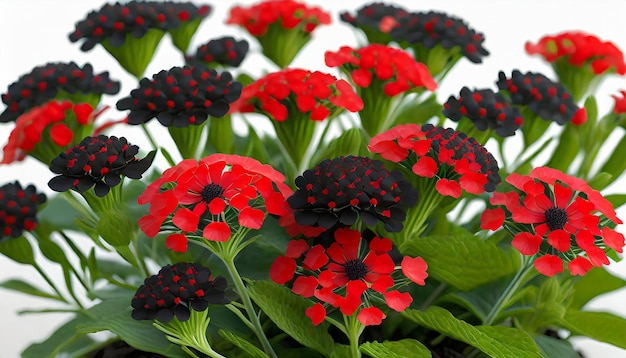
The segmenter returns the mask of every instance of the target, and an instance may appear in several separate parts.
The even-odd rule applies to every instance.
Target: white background
[[[514,69],[537,71],[554,78],[552,70],[537,57],[530,57],[524,53],[524,43],[529,40],[535,42],[544,35],[557,33],[567,30],[582,30],[612,41],[622,49],[626,49],[626,32],[623,25],[626,12],[626,1],[617,0],[577,1],[526,1],[520,0],[498,1],[477,0],[471,1],[397,0],[396,4],[418,11],[439,10],[464,19],[476,30],[485,34],[485,46],[491,53],[480,66],[463,59],[448,76],[438,92],[440,101],[444,101],[451,95],[457,95],[462,86],[495,89],[495,81],[500,70],[508,74]],[[137,86],[134,78],[129,75],[99,46],[87,53],[80,52],[78,44],[71,44],[66,36],[74,29],[74,23],[84,18],[89,11],[101,8],[103,2],[91,0],[0,0],[0,93],[4,93],[10,84],[36,66],[55,61],[68,62],[73,60],[80,66],[90,61],[97,73],[108,70],[112,78],[123,81],[119,96],[104,96],[103,102],[113,107],[103,115],[108,119],[121,119],[125,115],[114,109],[115,101]],[[0,289],[0,358],[18,357],[20,352],[31,343],[42,340],[67,316],[58,314],[17,316],[16,310],[47,307],[49,303]],[[325,50],[336,50],[342,45],[355,45],[356,41],[352,29],[338,20],[338,12],[345,10],[353,11],[366,3],[359,1],[310,1],[309,4],[318,4],[333,14],[333,25],[319,28],[315,34],[315,40],[295,59],[294,66],[330,72],[324,65],[323,54]],[[245,36],[236,27],[223,25],[228,11],[235,1],[213,1],[213,12],[200,28],[190,47],[190,52],[210,39],[229,34],[239,38]],[[23,184],[34,183],[42,190],[47,190],[46,184],[51,175],[43,165],[27,159],[23,163],[0,167],[0,184],[19,179]],[[172,46],[169,38],[165,37],[145,75],[149,75],[182,63],[181,55]],[[578,340],[577,345],[588,358],[615,358],[626,357],[626,351],[588,340]],[[626,317],[626,290],[620,290],[593,301],[589,308],[610,311]],[[32,268],[14,263],[0,256],[0,282],[13,276],[39,283],[38,277]],[[602,84],[598,97],[601,114],[612,109],[611,95],[626,87],[623,77],[614,76]],[[258,74],[262,68],[270,69],[258,55],[251,54],[241,66],[245,71]],[[140,131],[118,126],[118,131],[111,134],[127,137],[131,142],[148,147]],[[12,128],[11,124],[0,124],[0,146],[4,145]],[[626,278],[626,262],[609,266],[614,273]],[[608,190],[625,192],[623,182]],[[251,40],[252,50],[258,52],[258,45]],[[58,276],[58,272],[51,268],[50,273]],[[247,5],[253,1],[240,1]],[[620,217],[626,218],[623,209]]]

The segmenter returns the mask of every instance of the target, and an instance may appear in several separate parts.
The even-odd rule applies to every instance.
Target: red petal
[[[270,266],[270,276],[271,280],[278,284],[284,284],[292,279],[294,275],[296,268],[296,263],[294,259],[282,256],[278,256]]]
[[[405,256],[402,261],[401,266],[402,271],[405,276],[415,283],[419,285],[425,285],[425,280],[428,276],[426,271],[428,267],[425,261],[420,257],[412,258],[408,256]]]
[[[605,245],[615,250],[616,252],[621,253],[623,252],[623,248],[625,244],[625,239],[623,234],[611,229],[607,227],[602,227],[602,233],[603,241]]]
[[[548,243],[560,252],[564,252],[569,250],[570,246],[570,234],[563,230],[556,230],[551,232],[547,234]]]
[[[394,285],[394,281],[392,277],[388,275],[374,275],[377,276],[371,286],[371,289],[375,291],[383,294],[387,292],[387,290],[393,286]],[[366,281],[369,277],[366,276]]]
[[[93,108],[90,104],[86,103],[79,103],[74,106],[73,110],[76,115],[76,119],[79,124],[85,125],[87,124],[95,118],[91,116],[93,112]]]
[[[394,290],[389,292],[384,295],[387,305],[394,310],[398,312],[402,312],[411,305],[412,299],[411,295],[407,292],[402,292],[402,293],[397,290]]]
[[[481,229],[486,230],[490,230],[494,231],[500,228],[504,222],[505,218],[505,213],[503,209],[499,208],[492,209],[485,209],[481,215],[480,220],[481,224],[480,225]]]
[[[352,79],[355,85],[359,87],[367,87],[371,84],[372,78],[372,74],[369,70],[362,69],[358,68],[360,69],[355,69],[351,74]]]
[[[307,252],[303,261],[303,265],[306,269],[315,270],[319,269],[328,263],[328,257],[325,252],[323,246],[318,244],[314,246]]]
[[[177,227],[184,231],[191,232],[196,232],[200,217],[196,214],[190,210],[186,208],[179,208],[173,216],[172,221]]]
[[[145,215],[138,219],[138,224],[140,228],[148,237],[152,238],[158,234],[160,230],[161,226],[165,219],[165,217],[158,218],[152,215]]]
[[[438,169],[436,161],[432,157],[424,156],[419,158],[415,164],[413,165],[412,170],[416,175],[423,177],[432,178],[436,174]]]
[[[227,205],[225,201],[221,198],[215,198],[208,204],[209,210],[209,212],[213,215],[217,215],[222,213],[225,209]]]
[[[547,254],[538,258],[534,262],[534,267],[542,274],[549,277],[553,276],[563,271],[563,262],[559,257],[554,255]]]
[[[306,309],[305,314],[305,315],[311,319],[312,323],[316,326],[322,323],[324,320],[326,316],[326,311],[323,305],[319,303],[315,303],[314,305]]]
[[[357,313],[357,318],[363,325],[367,326],[380,325],[386,316],[379,308],[375,307],[368,307],[360,310],[358,314]]]
[[[543,240],[540,236],[527,232],[520,232],[514,236],[511,245],[520,251],[524,255],[530,256],[536,254],[539,250],[539,248]]]
[[[462,188],[469,193],[479,195],[485,192],[484,186],[488,181],[486,175],[477,173],[470,172],[463,175],[459,178],[459,183]]]
[[[68,145],[72,141],[73,137],[73,133],[64,123],[59,123],[52,126],[50,132],[53,142],[59,146],[64,147]]]
[[[248,228],[257,230],[261,228],[264,222],[265,214],[262,210],[256,209],[249,207],[245,207],[239,214],[238,219],[239,225]]]
[[[369,245],[370,249],[370,251],[372,251],[378,254],[387,253],[392,250],[392,242],[389,238],[384,238],[374,237],[370,243]]]
[[[597,247],[591,247],[585,250],[586,253],[593,266],[600,267],[603,265],[609,265],[609,262],[610,263],[606,254],[603,250]]]
[[[305,240],[290,240],[287,246],[285,256],[293,258],[298,258],[305,252],[309,249],[309,246]]]
[[[591,262],[583,257],[579,256],[574,259],[568,263],[568,269],[572,275],[577,275],[582,276],[586,274],[593,266]]]
[[[212,222],[207,225],[203,231],[203,237],[211,241],[225,242],[230,238],[231,232],[229,227],[226,223],[222,222]]]
[[[183,253],[187,251],[188,245],[188,240],[185,235],[178,233],[170,234],[166,239],[166,247],[176,252],[181,252]]]
[[[293,292],[303,297],[308,298],[313,296],[318,285],[318,282],[316,278],[312,276],[298,276],[294,282],[292,288],[292,292]]]
[[[450,196],[454,198],[459,198],[462,193],[461,187],[458,182],[444,178],[437,180],[435,187],[438,193],[444,196]]]

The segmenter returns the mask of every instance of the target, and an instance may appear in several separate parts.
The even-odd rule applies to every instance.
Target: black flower
[[[165,323],[170,321],[174,316],[181,322],[190,319],[190,309],[197,311],[204,311],[211,304],[225,304],[230,301],[226,295],[227,282],[223,277],[212,278],[210,269],[195,263],[178,263],[173,265],[166,265],[155,275],[146,278],[143,285],[139,287],[131,302],[133,308],[132,317],[136,320],[152,320],[156,318],[160,321]]]
[[[145,78],[141,79],[139,88],[132,90],[130,97],[124,98],[117,102],[117,109],[122,110],[130,109],[131,111],[128,117],[128,124],[142,124],[155,117],[163,126],[186,127],[192,124],[198,125],[203,123],[209,115],[215,117],[224,116],[230,108],[230,104],[239,98],[243,86],[234,80],[229,72],[220,73],[205,67],[195,66],[193,67],[173,67],[168,72],[164,70],[154,75],[152,80]]]
[[[43,204],[46,200],[45,194],[41,193],[37,193],[36,189],[33,185],[29,185],[24,189],[18,181],[6,184],[0,187],[0,242],[3,237],[11,237],[15,238],[22,235],[24,231],[31,231],[36,227],[37,223],[36,213],[39,205]]]
[[[497,83],[499,90],[507,91],[513,103],[519,105],[525,105],[536,115],[545,120],[554,121],[561,125],[573,120],[581,113],[580,109],[576,104],[573,97],[565,88],[561,83],[554,82],[545,76],[539,73],[528,72],[524,74],[517,70],[513,70],[511,78],[507,78],[503,72],[499,72],[499,79]]]
[[[143,173],[148,169],[152,162],[156,152],[151,152],[144,158],[140,160],[136,158],[139,148],[135,145],[130,145],[124,137],[118,138],[114,136],[108,137],[103,134],[96,137],[86,137],[77,145],[68,149],[53,160],[50,165],[50,170],[59,175],[51,179],[48,184],[51,189],[61,192],[71,189],[81,193],[95,185],[94,191],[97,196],[102,197],[108,193],[111,187],[118,185],[121,180],[121,175],[135,179],[140,179]]]
[[[448,118],[457,122],[466,117],[472,121],[478,130],[484,131],[488,128],[494,129],[496,134],[502,137],[510,136],[514,135],[516,130],[523,124],[523,118],[518,108],[511,106],[504,96],[489,89],[484,89],[471,91],[468,87],[463,87],[458,98],[450,96],[448,100],[444,105],[443,114]]]
[[[72,100],[76,103],[83,102],[88,102],[95,107],[99,101],[99,97],[103,94],[117,94],[120,89],[120,82],[111,80],[107,71],[95,75],[91,64],[87,63],[82,68],[73,62],[69,63],[48,63],[42,66],[35,67],[30,73],[20,76],[18,80],[9,86],[7,93],[2,94],[2,102],[9,106],[0,115],[0,122],[14,121],[22,114],[34,107],[45,103],[54,98]],[[95,96],[97,100],[94,104],[90,100]]]
[[[237,41],[233,37],[227,36],[216,39],[213,39],[206,43],[198,47],[196,53],[190,56],[186,56],[186,60],[189,65],[205,65],[209,67],[214,67],[214,64],[218,64],[224,66],[238,67],[246,56],[250,45],[245,40]]]
[[[403,8],[379,2],[366,5],[357,10],[356,14],[352,15],[346,12],[340,14],[341,20],[363,31],[367,37],[370,43],[382,43],[386,44],[393,41],[389,34],[391,30],[397,26],[400,19],[409,15],[409,12]]]
[[[294,216],[297,223],[301,225],[323,227],[327,229],[337,226],[350,226],[356,222],[359,216],[365,225],[373,226],[379,221],[383,222],[386,230],[392,232],[400,231],[403,227],[402,222],[407,217],[403,207],[411,207],[417,203],[417,191],[403,176],[399,171],[387,171],[384,167],[382,162],[365,157],[348,156],[324,160],[311,170],[307,170],[300,176],[296,178],[295,182],[298,188],[288,200],[289,205],[295,210]]]

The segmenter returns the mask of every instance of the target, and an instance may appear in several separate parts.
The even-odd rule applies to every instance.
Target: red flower
[[[498,173],[499,168],[495,159],[486,149],[472,138],[468,138],[464,133],[427,124],[422,126],[415,124],[399,125],[372,138],[368,147],[371,152],[380,154],[383,158],[403,165],[411,169],[414,174],[421,177],[431,178],[436,177],[435,189],[442,195],[458,198],[462,193],[461,189],[473,194],[479,194],[493,191],[500,180]]]
[[[338,52],[326,51],[325,56],[326,65],[330,67],[341,67],[349,73],[353,82],[360,87],[369,87],[374,79],[384,84],[383,90],[386,95],[391,97],[419,87],[424,87],[431,91],[436,89],[437,85],[424,64],[416,61],[410,54],[402,50],[380,44],[372,44],[355,50],[348,46],[342,46]]]
[[[400,312],[405,310],[412,303],[412,298],[408,292],[401,292],[393,287],[400,282],[391,276],[398,270],[389,253],[393,247],[390,239],[374,237],[369,242],[368,249],[364,249],[364,241],[359,231],[341,227],[334,232],[335,241],[326,249],[320,244],[310,246],[303,240],[293,240],[288,244],[286,255],[277,257],[270,269],[270,277],[275,283],[284,284],[290,281],[300,266],[299,274],[292,284],[292,291],[304,297],[315,297],[324,304],[337,308],[348,317],[358,310],[357,318],[364,325],[379,325],[385,316],[379,308],[370,306],[368,296],[381,296],[390,308]],[[409,279],[418,284],[424,285],[427,266],[423,259],[406,257],[402,260],[402,271]],[[322,322],[326,314],[325,306],[319,303],[307,309],[306,314],[315,325]],[[301,259],[301,265],[296,263]]]
[[[62,152],[75,138],[74,131],[82,127],[89,133],[94,119],[93,110],[89,104],[84,103],[75,105],[68,101],[51,101],[43,105],[31,109],[17,118],[15,125],[4,148],[3,158],[1,163],[6,164],[22,160],[30,153],[47,165],[52,158],[43,158],[37,150],[38,145],[51,146],[57,148],[51,152]],[[78,133],[78,140],[82,139],[82,133]]]
[[[567,262],[569,271],[575,275],[583,275],[593,266],[600,266],[609,262],[603,248],[608,247],[622,253],[624,242],[624,236],[607,226],[598,213],[618,224],[622,223],[609,202],[598,192],[590,188],[587,183],[580,179],[572,177],[555,169],[544,167],[534,168],[529,175],[511,174],[505,180],[518,190],[505,193],[495,193],[489,202],[500,207],[488,210],[481,216],[481,228],[495,230],[502,226],[508,227],[508,222],[514,223],[515,232],[512,245],[526,256],[539,255],[534,264],[538,271],[548,276],[556,274],[563,270],[563,262]]]
[[[165,171],[161,178],[150,184],[138,199],[139,204],[151,203],[149,214],[139,219],[140,228],[150,237],[157,235],[166,221],[174,225],[173,233],[166,239],[167,247],[177,251],[186,251],[188,237],[182,233],[200,236],[212,241],[228,241],[234,226],[252,229],[260,229],[267,214],[284,215],[288,213],[285,197],[291,194],[291,190],[284,182],[284,176],[269,166],[250,158],[233,155],[214,154],[198,161],[191,159],[183,161],[176,166]]]

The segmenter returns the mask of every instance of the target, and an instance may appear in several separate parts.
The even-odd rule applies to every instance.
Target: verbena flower
[[[573,93],[576,100],[581,100],[584,94],[593,89],[599,82],[598,78],[611,73],[622,75],[626,74],[626,65],[622,51],[612,42],[604,41],[593,35],[579,31],[567,31],[559,34],[543,36],[536,44],[527,41],[525,46],[526,52],[532,55],[539,55],[551,64],[561,82]]]
[[[30,231],[34,230],[38,223],[36,215],[38,210],[38,206],[46,202],[46,195],[42,193],[38,193],[34,185],[29,185],[24,188],[17,180],[13,183],[7,183],[0,187],[0,242],[6,238],[15,238],[19,237],[26,231]]]
[[[312,32],[320,25],[330,24],[331,20],[330,14],[317,7],[310,7],[303,3],[290,0],[268,0],[248,7],[236,6],[231,9],[226,23],[240,26],[244,28],[259,41],[262,47],[263,54],[281,68],[288,66],[300,50],[311,38]]]
[[[131,144],[123,137],[99,135],[95,137],[86,137],[79,144],[64,151],[50,163],[50,170],[57,175],[49,181],[48,186],[52,189],[59,192],[73,190],[82,193],[94,187],[95,194],[99,197],[103,197],[115,186],[121,182],[121,176],[137,179],[141,178],[143,173],[150,167],[156,153],[152,152],[142,159],[137,158],[139,147]]]
[[[288,244],[285,256],[278,256],[270,268],[270,279],[279,284],[286,284],[296,277],[291,284],[293,292],[306,298],[314,297],[319,301],[307,309],[305,313],[311,320],[314,325],[319,325],[326,317],[326,306],[338,307],[343,315],[349,316],[358,311],[357,318],[363,325],[379,325],[386,316],[379,307],[372,305],[373,297],[381,297],[388,307],[399,312],[403,311],[413,302],[410,293],[398,291],[397,286],[408,281],[400,277],[399,270],[412,281],[420,285],[425,285],[427,263],[421,258],[404,257],[400,267],[396,266],[390,254],[392,243],[388,238],[373,237],[369,240],[364,240],[360,231],[342,227],[334,232],[334,241],[326,248],[319,244],[311,246],[304,240],[291,240]]]
[[[514,104],[525,106],[535,115],[547,121],[553,121],[561,125],[571,121],[574,124],[582,124],[586,119],[586,112],[584,108],[579,108],[576,103],[574,97],[565,88],[562,84],[553,81],[539,73],[528,72],[524,75],[518,70],[514,70],[510,78],[506,77],[503,71],[499,73],[499,79],[497,83],[498,88],[508,94]],[[526,115],[524,119],[530,119]]]
[[[379,221],[384,224],[385,230],[395,232],[401,231],[406,217],[405,208],[416,205],[418,193],[399,171],[387,171],[381,161],[365,157],[348,156],[324,160],[312,169],[306,171],[294,181],[298,189],[286,200],[294,211],[295,221],[301,225],[322,227],[326,229],[337,227],[348,227],[356,223],[359,218],[367,226],[374,226]]]
[[[436,127],[430,124],[421,125],[413,124],[406,124],[397,126],[372,138],[368,147],[371,152],[380,154],[383,158],[396,163],[400,163],[419,177],[433,178],[437,181],[435,187],[439,194],[459,198],[463,190],[476,195],[494,191],[496,186],[500,181],[498,164],[493,155],[471,137],[467,137],[464,133],[448,128]]]
[[[166,239],[166,246],[175,251],[186,252],[189,237],[221,242],[227,241],[238,228],[260,229],[267,215],[284,215],[288,212],[285,198],[293,192],[284,182],[285,178],[280,172],[251,158],[234,155],[214,154],[197,161],[192,159],[184,160],[177,165],[164,171],[161,177],[147,187],[137,200],[140,205],[150,204],[149,214],[139,218],[139,226],[148,237],[155,237],[160,231],[171,232]]]
[[[3,147],[3,157],[0,164],[9,164],[15,161],[22,161],[27,155],[31,155],[46,165],[71,143],[91,132],[95,115],[90,104],[85,103],[73,104],[68,101],[51,101],[43,105],[32,108],[20,116],[15,122],[15,126],[9,136],[7,144]]]
[[[492,128],[498,136],[505,137],[514,135],[516,131],[523,123],[523,118],[518,108],[511,106],[504,96],[489,89],[471,90],[467,87],[463,87],[460,92],[459,97],[450,96],[444,106],[443,114],[448,118],[456,122],[458,122],[465,118],[469,119],[478,131],[486,131]]]
[[[107,71],[95,75],[91,64],[87,63],[82,68],[73,62],[67,63],[48,63],[44,65],[35,67],[30,73],[20,76],[18,80],[9,85],[7,93],[2,94],[2,102],[8,106],[0,115],[0,122],[8,122],[16,120],[19,116],[36,106],[41,105],[53,99],[62,100],[67,99],[75,103],[88,103],[95,108],[99,102],[102,94],[117,94],[120,89],[120,82],[110,79]]]
[[[152,76],[152,80],[144,77],[140,82],[138,88],[131,91],[130,97],[123,98],[117,102],[117,109],[122,110],[130,110],[128,117],[128,123],[133,125],[142,124],[155,117],[163,126],[185,127],[192,125],[199,125],[205,122],[208,116],[221,117],[229,111],[230,103],[238,99],[242,88],[241,84],[233,79],[229,72],[218,73],[217,71],[203,67],[195,66],[193,67],[174,67],[167,71],[163,70]]]
[[[403,8],[394,5],[382,3],[372,3],[359,8],[354,15],[344,12],[340,14],[340,19],[345,22],[362,31],[367,38],[369,43],[378,43],[387,44],[393,41],[390,34],[392,29],[398,26],[398,19],[409,16],[409,12]]]
[[[516,189],[505,193],[496,192],[490,200],[491,204],[498,207],[485,210],[481,217],[481,228],[495,230],[503,226],[514,234],[512,245],[523,254],[529,256],[537,255],[534,265],[539,272],[547,276],[552,276],[563,271],[563,264],[567,262],[569,271],[574,275],[583,275],[594,266],[608,265],[609,261],[605,252],[606,247],[622,253],[624,244],[624,236],[613,229],[607,224],[609,219],[615,224],[623,223],[616,215],[611,203],[582,180],[548,167],[540,167],[532,170],[529,175],[511,174],[505,180]]]
[[[248,52],[249,46],[248,42],[245,40],[237,40],[230,36],[227,36],[213,39],[199,46],[193,55],[186,56],[186,62],[190,65],[204,65],[210,68],[215,68],[217,65],[233,67],[238,67],[244,59]]]
[[[227,283],[223,277],[212,278],[211,270],[197,263],[178,263],[173,265],[167,265],[160,269],[158,273],[145,279],[144,284],[139,287],[131,301],[132,311],[132,317],[136,320],[158,320],[165,323],[171,321],[175,316],[181,323],[190,319],[191,310],[200,311],[206,310],[209,304],[227,304],[229,300],[226,295]]]
[[[137,77],[141,76],[151,59],[161,39],[166,32],[170,32],[174,43],[182,52],[186,51],[192,36],[198,27],[201,20],[209,14],[211,8],[206,5],[199,8],[191,3],[183,3],[148,1],[132,1],[122,4],[118,3],[106,4],[97,11],[91,11],[86,18],[77,23],[74,30],[69,36],[70,41],[75,42],[82,40],[81,51],[90,51],[95,45],[100,44],[130,73]]]

